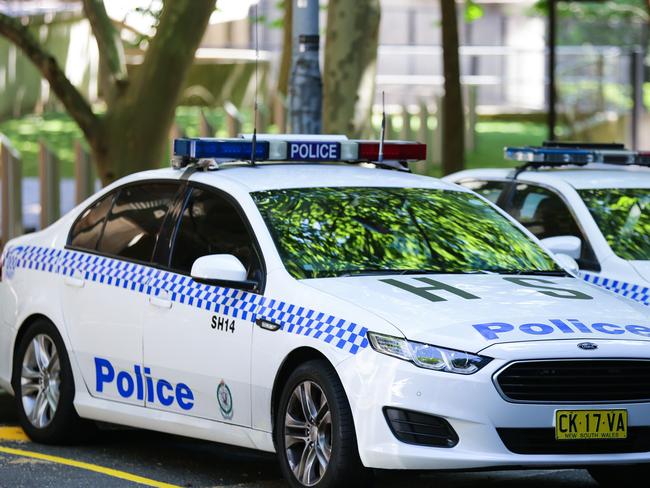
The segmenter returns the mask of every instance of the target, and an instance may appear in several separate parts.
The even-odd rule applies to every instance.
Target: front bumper
[[[515,467],[549,467],[650,462],[650,452],[605,454],[516,454],[507,449],[497,431],[500,428],[528,429],[533,428],[553,429],[556,409],[603,409],[624,408],[628,410],[629,428],[650,426],[650,403],[577,404],[523,404],[506,401],[497,390],[492,377],[511,361],[530,359],[585,359],[585,354],[578,352],[577,341],[545,341],[543,342],[493,346],[481,354],[496,358],[476,374],[467,376],[426,370],[407,362],[380,354],[369,348],[356,356],[340,364],[337,369],[348,396],[354,417],[360,456],[364,465],[371,468],[432,470],[437,469],[469,469]],[[448,421],[460,440],[454,448],[444,448],[419,446],[398,441],[389,428],[383,412],[383,407],[394,407],[441,417]],[[599,341],[598,358],[648,358],[647,344],[640,344],[633,341]]]

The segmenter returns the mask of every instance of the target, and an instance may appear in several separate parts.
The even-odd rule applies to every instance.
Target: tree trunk
[[[168,0],[164,5],[156,36],[152,39],[143,63],[135,69],[128,87],[108,110],[101,123],[102,146],[93,154],[97,163],[101,180],[105,184],[132,172],[160,167],[169,141],[168,136],[182,87],[215,5],[215,0]]]
[[[278,80],[277,92],[284,99],[286,99],[288,92],[288,88],[292,59],[292,22],[293,0],[284,0],[283,38],[283,42]]]
[[[327,19],[323,95],[323,133],[338,133],[360,138],[365,128],[369,127],[372,105],[375,93],[375,82],[380,16],[380,0],[329,0]]]
[[[444,176],[462,170],[464,166],[464,113],[460,77],[459,43],[457,10],[455,0],[440,0],[442,19],[442,35],[443,57],[444,85],[445,92],[443,104],[442,131],[442,168]]]

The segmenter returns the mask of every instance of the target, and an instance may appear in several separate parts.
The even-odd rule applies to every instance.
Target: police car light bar
[[[505,147],[504,152],[505,159],[526,163],[528,167],[556,166],[573,165],[583,166],[592,163],[600,163],[620,165],[650,165],[650,154],[646,152],[639,152],[627,150],[622,144],[611,144],[547,143],[541,147]]]
[[[374,141],[363,141],[349,140],[343,136],[270,136],[258,135],[255,148],[255,161],[284,162],[337,162],[358,163],[367,162],[379,164],[379,143]],[[218,164],[230,162],[251,161],[253,146],[249,136],[235,139],[192,138],[175,139],[173,147],[173,166],[179,168],[202,161]],[[426,144],[401,141],[386,141],[383,146],[383,154],[385,165],[399,169],[407,169],[400,164],[426,159]],[[399,162],[391,165],[390,162]]]

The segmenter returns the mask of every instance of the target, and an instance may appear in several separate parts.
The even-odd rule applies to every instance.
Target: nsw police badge
[[[232,394],[227,384],[222,379],[216,390],[217,398],[221,413],[224,419],[228,420],[232,419],[233,415],[233,411]]]

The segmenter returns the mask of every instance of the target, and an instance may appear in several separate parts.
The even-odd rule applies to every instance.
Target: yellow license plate
[[[628,411],[623,409],[617,409],[615,410],[559,410],[555,412],[555,434],[557,440],[614,439],[627,439]]]

